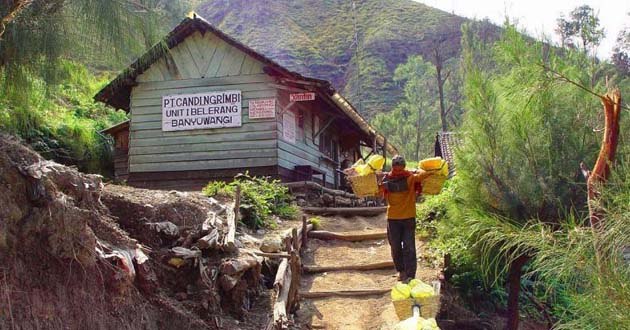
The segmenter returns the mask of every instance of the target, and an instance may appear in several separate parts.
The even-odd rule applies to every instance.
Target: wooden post
[[[292,240],[293,250],[297,251],[299,254],[299,249],[300,249],[298,236],[297,231],[298,231],[296,227],[295,226],[292,230]]]
[[[382,147],[383,147],[382,154],[383,157],[386,161],[387,157],[387,139],[385,136],[384,141],[384,143]]]
[[[240,219],[240,211],[241,193],[241,189],[240,185],[237,185],[236,188],[235,195],[236,193],[235,200],[235,204],[234,208],[235,220],[237,223]]]
[[[297,309],[299,305],[299,295],[298,297],[299,290],[301,267],[300,263],[300,258],[296,249],[291,252],[290,264],[291,272],[291,279],[289,291],[289,303],[287,306],[287,314]]]
[[[307,241],[308,233],[307,224],[307,220],[306,216],[302,216],[302,249],[306,249],[307,247]]]
[[[374,154],[377,154],[377,135],[375,134],[374,136],[372,150]]]
[[[224,249],[229,252],[233,252],[237,249],[235,244],[235,240],[236,224],[238,220],[240,204],[240,186],[236,185],[236,195],[234,207],[232,210],[227,210],[227,217],[228,231],[225,237],[224,242]]]

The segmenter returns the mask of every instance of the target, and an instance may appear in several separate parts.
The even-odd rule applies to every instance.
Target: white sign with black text
[[[241,91],[221,91],[207,93],[191,94],[169,95],[162,96],[162,131],[175,131],[201,129],[232,127],[238,127],[242,126],[242,98]]]
[[[297,142],[296,141],[296,119],[295,115],[291,112],[287,111],[283,113],[283,139],[288,142],[293,143]]]

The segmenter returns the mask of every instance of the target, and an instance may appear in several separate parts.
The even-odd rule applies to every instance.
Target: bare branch
[[[12,6],[9,10],[7,14],[4,16],[0,22],[0,39],[1,39],[6,30],[6,25],[12,22],[19,13],[32,3],[32,0],[15,0]]]
[[[590,171],[586,166],[584,162],[582,162],[584,161],[580,162],[580,170],[583,176],[587,181],[590,175]]]

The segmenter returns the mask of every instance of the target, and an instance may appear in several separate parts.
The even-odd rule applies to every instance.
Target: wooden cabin
[[[110,135],[114,138],[114,179],[117,181],[124,181],[128,179],[129,170],[128,167],[129,135],[129,121],[127,120],[104,130],[101,132]]]
[[[396,153],[396,149],[387,143],[385,137],[376,132],[351,104],[326,81],[307,77],[289,70],[225,34],[200,17],[195,15],[185,19],[159,43],[138,59],[96,95],[95,99],[129,113],[129,121],[103,131],[112,135],[116,142],[116,178],[125,179],[130,186],[189,190],[202,188],[209,180],[230,180],[239,173],[278,178],[286,182],[306,180],[314,180],[333,188],[341,184],[340,169],[361,157],[361,149],[370,153]]]

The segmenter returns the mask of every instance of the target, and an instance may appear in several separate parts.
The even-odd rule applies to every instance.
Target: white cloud
[[[601,26],[604,27],[606,36],[598,50],[598,57],[609,58],[617,36],[620,30],[625,26],[630,26],[630,0],[565,0],[561,1],[545,0],[527,0],[523,1],[509,0],[414,0],[430,6],[465,17],[481,19],[488,18],[495,23],[500,25],[504,22],[506,15],[512,20],[517,21],[519,26],[526,29],[531,36],[539,37],[544,34],[557,42],[558,38],[554,32],[557,18],[562,14],[566,16],[575,8],[585,4],[590,6],[598,12]]]

